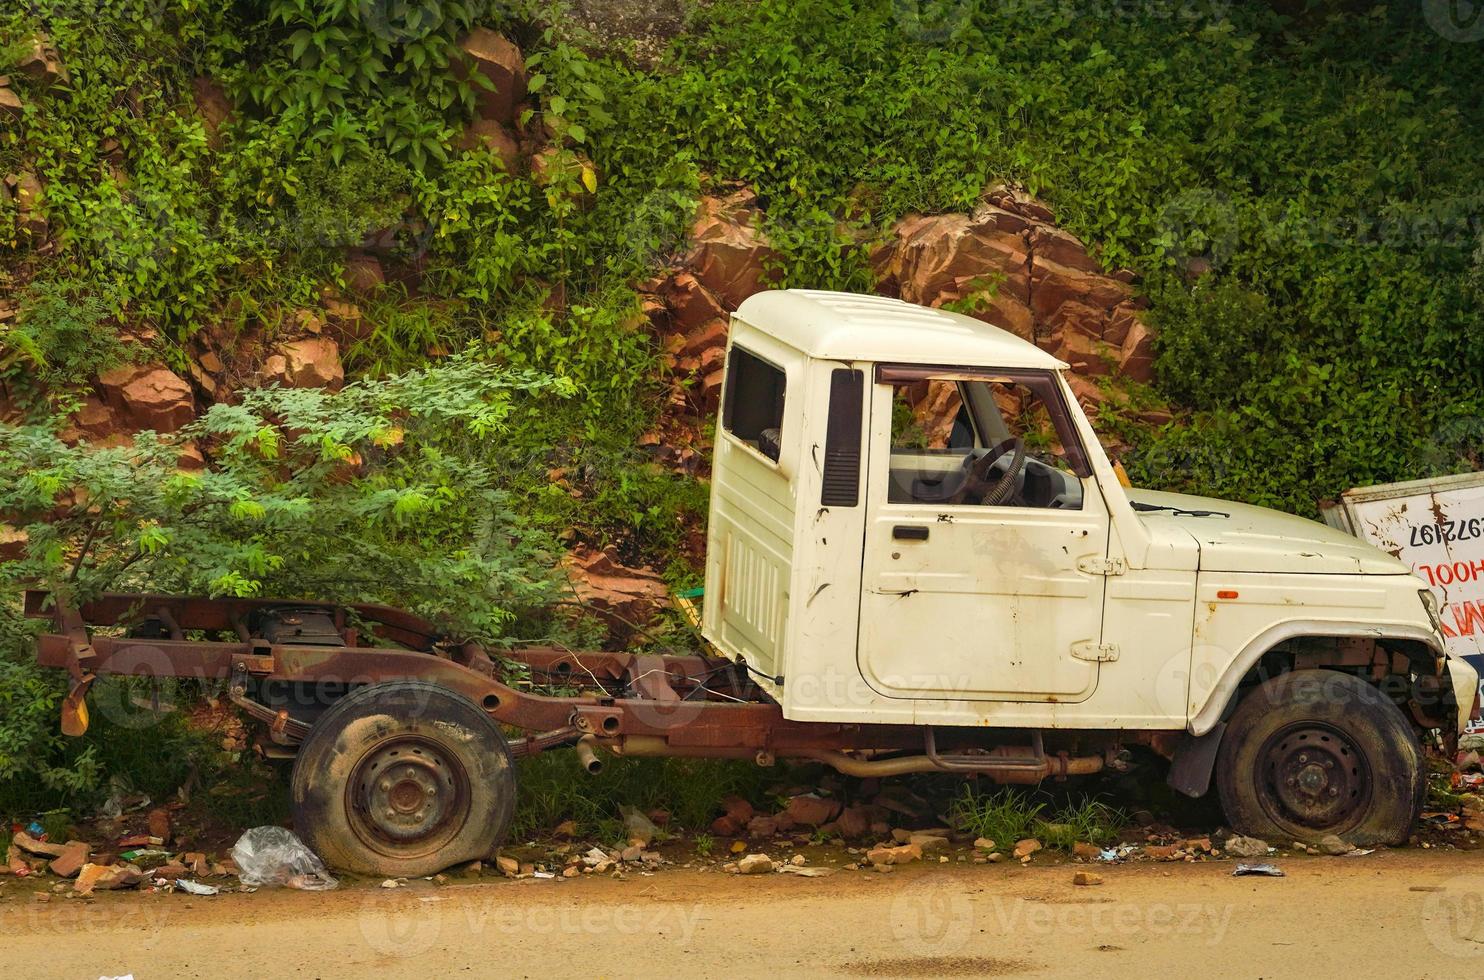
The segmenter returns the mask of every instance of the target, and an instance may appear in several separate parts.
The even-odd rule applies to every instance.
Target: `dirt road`
[[[453,882],[441,887],[421,881],[393,890],[364,885],[321,894],[275,891],[196,898],[177,895],[107,894],[90,904],[57,896],[43,903],[13,883],[0,890],[0,952],[4,976],[92,978],[132,973],[135,978],[490,976],[564,977],[713,976],[1039,976],[1448,977],[1478,976],[1484,968],[1484,852],[1383,851],[1361,858],[1285,858],[1283,879],[1231,877],[1233,863],[1139,864],[1100,868],[1105,884],[1074,888],[1072,865],[918,865],[882,874],[841,871],[829,877],[737,876],[677,869],[620,881],[602,879]]]

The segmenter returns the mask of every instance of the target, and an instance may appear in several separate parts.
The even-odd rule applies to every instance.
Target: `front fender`
[[[1476,669],[1463,658],[1450,655],[1446,661],[1445,668],[1453,690],[1458,713],[1458,730],[1461,734],[1473,719],[1476,698],[1479,694],[1479,675]]]
[[[1283,642],[1301,637],[1348,637],[1381,640],[1402,640],[1422,643],[1440,656],[1444,655],[1438,635],[1430,629],[1414,624],[1358,624],[1319,620],[1294,620],[1274,625],[1256,637],[1235,657],[1229,662],[1201,705],[1192,705],[1186,730],[1197,737],[1208,733],[1225,714],[1242,680],[1259,662],[1265,654]],[[1477,676],[1465,662],[1463,669],[1473,675],[1477,686]],[[1466,702],[1472,706],[1473,696],[1470,692]],[[1449,665],[1462,662],[1449,658]]]

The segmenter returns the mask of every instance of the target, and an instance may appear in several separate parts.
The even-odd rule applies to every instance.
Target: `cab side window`
[[[729,352],[722,415],[724,429],[776,463],[781,452],[786,380],[783,370],[744,349],[734,346]]]
[[[1029,385],[1012,380],[971,379],[944,377],[892,384],[892,424],[888,502],[901,504],[1003,506],[1080,509],[1083,490],[1043,397]]]

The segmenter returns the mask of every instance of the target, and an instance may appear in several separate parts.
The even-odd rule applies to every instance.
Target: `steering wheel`
[[[1024,475],[1027,458],[1023,441],[1013,436],[990,448],[982,457],[975,459],[970,453],[964,460],[964,477],[960,485],[948,502],[953,504],[972,503],[988,506],[996,506],[1018,501],[1024,486]],[[1009,454],[1010,459],[1004,473],[992,481],[989,474],[996,463]]]

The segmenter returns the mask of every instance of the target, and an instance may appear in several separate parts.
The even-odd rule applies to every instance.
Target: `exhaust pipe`
[[[790,750],[787,755],[792,758],[803,758],[827,764],[844,774],[856,777],[877,777],[929,772],[976,772],[1002,783],[1038,784],[1046,778],[1093,774],[1104,769],[1103,758],[1095,756],[1073,757],[1065,759],[1048,755],[1028,766],[1023,759],[997,759],[992,755],[984,756],[982,764],[971,767],[966,765],[945,766],[942,762],[925,755],[875,760],[859,759],[836,750]]]
[[[597,741],[595,736],[589,734],[582,737],[577,741],[575,748],[579,763],[588,774],[595,775],[601,772],[604,767],[604,762],[597,754],[596,749]]]

